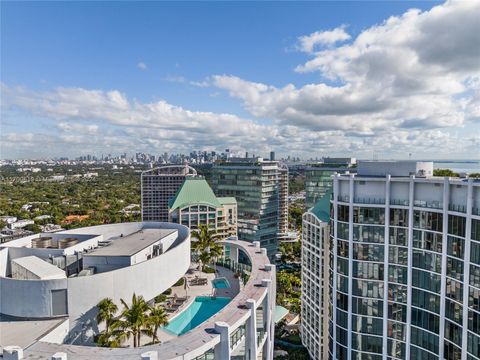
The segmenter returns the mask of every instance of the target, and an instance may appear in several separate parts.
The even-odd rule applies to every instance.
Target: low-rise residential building
[[[9,224],[10,229],[17,229],[26,227],[28,225],[34,224],[34,222],[33,220],[25,219],[23,220],[18,220],[15,222]]]
[[[228,238],[226,237],[237,235],[237,204],[235,198],[231,197],[216,197],[213,191],[203,177],[191,177],[187,178],[174,197],[169,201],[169,221],[176,223],[180,223],[192,229],[196,229],[201,224],[209,225],[215,230],[220,238]]]

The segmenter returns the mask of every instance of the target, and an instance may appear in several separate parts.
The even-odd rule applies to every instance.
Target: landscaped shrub
[[[185,281],[185,278],[181,277],[183,278],[181,278],[176,282],[174,286],[183,286]]]
[[[203,272],[208,274],[213,273],[215,273],[215,269],[214,269],[210,267],[204,266],[202,270]]]
[[[156,304],[164,302],[167,300],[167,295],[165,294],[159,294],[161,295],[157,295],[154,299],[154,300]]]
[[[165,295],[167,295],[167,296],[172,294],[172,289],[170,288],[166,290],[162,293]]]

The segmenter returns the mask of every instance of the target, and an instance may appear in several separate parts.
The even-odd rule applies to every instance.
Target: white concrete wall
[[[37,280],[19,280],[1,277],[0,280],[0,313],[12,316],[38,318],[52,317],[51,290],[67,289],[67,279]]]
[[[144,296],[145,299],[149,300],[163,292],[177,282],[179,278],[183,276],[190,266],[190,240],[188,239],[165,253],[149,260],[132,266],[90,276],[70,278],[68,280],[68,297],[70,317],[72,321],[76,321],[81,315],[89,310],[105,297],[112,298],[115,303],[120,304],[120,298],[129,301],[134,293]]]
[[[166,252],[175,242],[178,236],[178,230],[177,232],[169,235],[165,237],[161,240],[163,252]]]
[[[160,245],[161,241],[159,240],[146,248],[131,256],[130,263],[133,265],[147,260],[149,255],[150,257],[153,253],[153,247],[156,245]]]
[[[390,190],[390,199],[395,200],[404,200],[408,201],[409,197],[409,183],[404,181],[400,182],[401,181],[391,181]]]
[[[450,187],[449,192],[449,203],[455,205],[461,205],[466,206],[467,202],[467,196],[468,190],[467,183],[463,184],[450,184],[449,187]]]
[[[354,190],[355,198],[368,199],[385,199],[385,181],[364,181],[366,180],[354,180]]]
[[[358,176],[382,176],[391,175],[392,177],[401,176],[406,177],[404,176],[415,175],[420,176],[422,171],[424,176],[433,176],[433,162],[400,161],[358,161],[358,170],[357,172]]]
[[[168,224],[162,228],[177,228],[179,239],[164,254],[138,264],[112,271],[89,276],[68,278],[68,290],[69,313],[71,321],[71,327],[76,326],[76,321],[95,306],[99,301],[106,297],[112,298],[115,303],[120,304],[120,298],[129,301],[134,293],[140,295],[149,300],[165,291],[177,282],[179,278],[183,276],[190,266],[190,237],[188,228],[179,224]],[[158,223],[145,223],[145,228],[158,228]]]
[[[9,249],[7,248],[0,248],[0,276],[5,276],[7,273],[7,269],[9,264],[8,257],[9,253],[8,255]]]
[[[345,196],[350,196],[349,183],[349,178],[345,176],[346,177],[339,178],[339,190],[337,195],[340,196],[344,197]]]
[[[420,182],[416,182],[414,192],[414,200],[433,202],[433,201],[438,202],[442,205],[443,199],[443,186],[442,182],[435,182],[436,185],[434,185],[430,182],[426,182],[424,183]]]
[[[472,195],[473,199],[473,207],[476,208],[480,208],[480,187],[478,186],[474,186],[476,187],[473,187]]]

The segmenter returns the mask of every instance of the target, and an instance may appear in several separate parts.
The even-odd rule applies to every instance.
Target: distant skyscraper
[[[305,170],[305,189],[306,193],[305,204],[307,209],[312,207],[323,197],[326,192],[332,188],[333,184],[332,176],[336,173],[343,173],[347,171],[351,172],[356,170],[351,168],[356,162],[356,160],[352,158],[324,158],[324,162],[322,163],[312,165]]]
[[[275,153],[276,152],[272,151],[270,153],[270,159],[271,161],[275,161]]]
[[[480,359],[480,183],[471,179],[432,177],[433,163],[398,162],[359,162],[357,175],[335,175],[331,217],[332,224],[330,252],[330,305],[331,309],[329,359],[409,359],[417,360],[456,359],[469,360]],[[303,264],[312,267],[316,266],[312,260],[304,259]]]
[[[267,248],[269,256],[274,256],[278,247],[278,236],[280,221],[280,207],[286,206],[282,203],[288,199],[280,194],[280,171],[278,162],[266,161],[261,158],[233,158],[229,161],[221,164],[214,165],[212,169],[212,186],[217,196],[236,197],[238,209],[238,233],[239,239],[252,242],[259,241],[262,247]]]
[[[184,165],[173,165],[160,167],[143,172],[141,176],[141,190],[142,212],[142,221],[155,221],[168,222],[169,216],[169,200],[173,198],[187,177],[197,175],[196,170],[191,167]]]

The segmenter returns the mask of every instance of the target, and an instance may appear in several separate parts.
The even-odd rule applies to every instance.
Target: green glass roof
[[[225,204],[236,204],[237,202],[235,197],[218,197],[217,199],[222,205]]]
[[[289,310],[284,307],[277,305],[276,306],[274,315],[275,319],[274,318],[275,324],[276,324],[282,320],[289,312]]]
[[[169,201],[169,206],[170,210],[175,210],[175,209],[198,204],[207,205],[217,208],[221,207],[221,204],[216,197],[213,191],[204,178],[194,177],[187,177],[183,184],[177,192],[174,198]]]
[[[310,210],[315,216],[323,222],[327,222],[327,224],[330,220],[330,201],[331,195],[333,191],[332,189],[329,189],[325,194]]]

